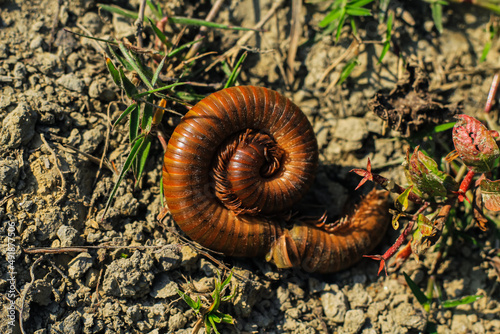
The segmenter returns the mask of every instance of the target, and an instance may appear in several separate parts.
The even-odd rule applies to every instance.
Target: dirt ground
[[[129,149],[127,125],[124,121],[111,132],[110,125],[127,106],[124,95],[113,82],[106,67],[104,52],[95,41],[65,32],[63,28],[104,39],[134,36],[133,20],[121,19],[99,11],[95,0],[0,0],[0,240],[1,333],[190,333],[198,317],[178,295],[176,290],[210,292],[219,263],[223,262],[235,272],[236,297],[220,308],[235,318],[235,325],[219,325],[220,333],[429,333],[500,333],[500,294],[498,274],[486,257],[486,249],[499,248],[498,226],[485,233],[473,225],[461,229],[448,245],[435,275],[429,275],[438,253],[431,250],[418,261],[412,256],[399,270],[377,276],[378,263],[367,259],[344,271],[328,275],[308,274],[300,270],[278,270],[263,259],[238,259],[197,253],[173,232],[175,225],[169,220],[169,231],[155,222],[160,211],[162,146],[155,141],[144,179],[136,189],[131,172],[127,175],[105,220],[101,221],[104,207],[116,179],[112,165],[121,168]],[[291,77],[287,73],[287,57],[291,43],[291,6],[285,1],[264,27],[266,31],[246,41],[244,48],[250,51],[239,78],[239,83],[270,87],[291,98],[308,115],[316,133],[320,150],[320,164],[316,180],[305,201],[336,218],[352,199],[359,177],[348,172],[353,168],[364,168],[369,157],[375,171],[404,185],[401,165],[409,142],[370,111],[369,102],[378,94],[388,94],[405,75],[405,63],[417,67],[428,79],[430,96],[442,106],[471,115],[481,115],[493,76],[499,70],[500,44],[496,37],[485,62],[478,62],[489,35],[490,12],[472,5],[455,4],[444,7],[442,35],[434,27],[431,10],[426,1],[390,1],[389,12],[395,15],[392,46],[381,64],[377,64],[385,34],[385,23],[379,23],[377,6],[373,7],[375,16],[357,19],[359,37],[363,42],[356,49],[359,63],[344,83],[336,85],[346,62],[353,57],[345,52],[355,40],[347,23],[337,43],[333,34],[324,35],[318,26],[331,2],[305,1],[300,10],[298,46]],[[226,1],[214,21],[251,28],[268,13],[274,1]],[[444,300],[471,295],[485,296],[471,304],[446,309],[435,299],[429,312],[424,311],[404,281],[404,271],[425,291],[428,281],[433,278]],[[211,7],[210,1],[160,1],[167,14],[204,19]],[[221,54],[232,48],[244,32],[210,30],[202,50]],[[225,79],[220,63],[210,72],[201,73],[198,81],[209,85],[196,91],[203,96],[220,88]],[[411,138],[413,144],[429,146],[452,147],[450,131],[432,140]],[[23,250],[32,247],[69,247],[82,247],[72,252],[32,254]],[[375,253],[384,253],[400,233],[390,229]],[[137,12],[140,1],[103,1]],[[171,115],[166,121],[170,133],[179,118]],[[217,57],[213,54],[199,63],[207,66]],[[195,36],[199,28],[190,26],[186,35]],[[496,102],[491,113],[495,119],[499,110]],[[109,163],[99,166],[103,156]]]

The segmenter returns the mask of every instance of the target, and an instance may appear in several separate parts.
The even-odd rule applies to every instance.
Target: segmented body
[[[330,231],[300,222],[291,225],[278,217],[288,212],[307,190],[312,182],[318,162],[317,144],[312,127],[306,117],[294,103],[276,92],[265,88],[249,86],[242,86],[222,90],[210,95],[194,106],[183,118],[172,134],[164,157],[163,176],[165,198],[172,216],[180,228],[191,238],[206,247],[228,255],[244,257],[263,256],[281,268],[299,267],[312,272],[332,272],[345,268],[358,260],[378,243],[384,234],[387,224],[386,195],[379,192],[371,192],[352,217]]]

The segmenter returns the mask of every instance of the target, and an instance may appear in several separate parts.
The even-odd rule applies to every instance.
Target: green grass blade
[[[429,304],[430,301],[428,299],[425,295],[410,277],[404,272],[403,273],[403,274],[408,285],[419,303],[424,307]]]
[[[319,23],[319,27],[322,28],[324,28],[328,26],[330,23],[339,18],[342,13],[342,9],[331,10],[330,13]]]
[[[442,132],[447,130],[453,128],[456,122],[451,122],[447,123],[438,125],[433,128],[433,132],[436,133]]]
[[[138,18],[138,14],[136,12],[132,11],[126,10],[117,6],[112,5],[98,4],[98,7],[101,9],[127,18],[134,19],[134,20]]]
[[[200,300],[198,299],[195,301],[189,296],[183,292],[178,289],[176,289],[177,292],[182,299],[197,313],[198,313],[201,306]]]
[[[342,10],[342,15],[340,17],[339,22],[337,28],[336,37],[336,41],[338,41],[340,37],[342,28],[346,19],[347,14],[346,16],[345,8],[343,9]]]
[[[484,297],[485,296],[479,295],[470,295],[472,296],[468,296],[455,300],[449,300],[442,302],[442,306],[445,308],[452,308],[460,305],[469,304],[474,302]]]
[[[161,12],[161,6],[160,8],[159,4],[157,8],[150,0],[147,0],[146,2],[148,6],[158,20],[162,19],[163,16]]]
[[[202,40],[205,38],[201,38],[196,40],[195,40],[184,44],[173,50],[166,56],[169,58],[170,58],[174,56],[181,51]]]
[[[137,156],[137,176],[136,174],[137,183],[135,184],[138,184],[142,176],[149,154],[151,146],[152,141],[152,137],[150,135],[146,135]]]
[[[225,85],[224,88],[232,87],[235,83],[240,72],[240,67],[242,63],[243,63],[247,56],[247,52],[244,52],[238,61],[234,68]]]
[[[371,16],[371,12],[369,9],[361,8],[353,8],[349,6],[347,7],[346,8],[346,12],[348,15],[355,16]]]
[[[440,34],[441,34],[443,30],[442,19],[442,5],[439,3],[436,2],[431,4],[431,8],[433,20],[436,28]]]
[[[150,82],[149,80],[144,73],[140,64],[136,62],[123,43],[119,42],[119,47],[125,57],[129,62],[133,68],[137,73],[143,82],[151,89],[153,89],[153,87]]]
[[[112,59],[107,58],[106,60],[106,64],[109,71],[115,84],[119,87],[121,88],[121,83],[120,74],[118,70],[116,68],[111,60]]]
[[[121,86],[124,90],[128,97],[131,97],[137,94],[137,89],[134,85],[128,78],[125,74],[122,68],[119,69],[121,84]]]
[[[154,112],[153,107],[153,97],[151,94],[147,99],[147,103],[146,103],[141,121],[141,127],[144,133],[148,135],[151,130]]]
[[[155,34],[161,41],[164,45],[170,48],[172,47],[172,43],[169,42],[166,37],[160,29],[156,26],[152,20],[148,18],[148,20]]]
[[[390,42],[386,41],[387,42],[384,42],[383,48],[378,60],[377,65],[381,64],[383,60],[383,59],[390,48]]]
[[[78,36],[89,39],[101,42],[103,42],[109,45],[118,45],[118,42],[104,39],[99,38],[82,34],[80,33],[74,32],[68,29],[64,28],[65,31]]]
[[[258,29],[246,28],[241,27],[222,24],[207,21],[199,19],[190,18],[182,17],[169,17],[169,22],[178,24],[196,26],[205,26],[209,28],[212,28],[228,30],[249,31],[254,31],[258,32],[263,31]]]
[[[163,86],[163,87],[158,88],[146,91],[139,94],[134,95],[133,97],[134,99],[138,99],[144,96],[160,92],[165,90],[170,89],[174,87],[184,85],[188,85],[192,83],[190,82],[179,82],[172,84]],[[161,96],[164,98],[166,97]]]
[[[352,7],[362,7],[374,1],[375,0],[359,0],[357,1],[353,1],[347,6]]]
[[[134,103],[132,104],[126,108],[126,109],[118,118],[115,122],[114,122],[112,127],[115,128],[120,121],[121,121],[127,116],[131,113],[137,108],[137,105],[138,104]]]
[[[161,72],[165,63],[166,57],[165,55],[161,61],[156,70],[151,81],[151,83],[153,87],[155,86]]]
[[[341,73],[340,78],[337,84],[337,85],[341,85],[350,75],[354,69],[358,64],[358,62],[357,58],[355,58],[351,60],[346,64]]]
[[[102,218],[103,220],[108,211],[111,203],[114,198],[119,187],[123,179],[126,172],[131,168],[132,164],[136,157],[139,149],[142,145],[143,141],[143,138],[139,138],[134,144],[131,150],[129,155],[126,160],[119,175],[118,179],[114,186],[106,204]]]
[[[135,107],[131,112],[130,114],[129,125],[129,137],[130,143],[133,143],[137,136],[139,129],[140,111],[140,107],[138,104],[136,109]]]
[[[108,48],[110,52],[113,56],[116,59],[121,63],[123,67],[125,67],[128,71],[132,71],[133,69],[133,68],[130,64],[125,58],[118,54],[116,52],[111,46],[108,46]]]

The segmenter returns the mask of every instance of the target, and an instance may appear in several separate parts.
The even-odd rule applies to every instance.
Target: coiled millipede
[[[212,94],[202,100],[187,113],[172,134],[164,157],[163,174],[164,193],[168,207],[175,222],[191,238],[207,248],[232,256],[243,257],[264,256],[280,268],[300,267],[307,271],[324,273],[338,271],[351,265],[373,249],[380,242],[388,223],[386,193],[373,191],[360,203],[354,214],[330,230],[312,223],[300,222],[285,222],[284,216],[310,187],[318,162],[318,150],[315,136],[309,121],[296,105],[276,92],[265,88],[250,86],[241,86],[226,89]]]

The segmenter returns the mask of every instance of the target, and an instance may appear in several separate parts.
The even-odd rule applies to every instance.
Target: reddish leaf
[[[433,229],[433,224],[428,218],[421,214],[417,217],[417,227],[413,234],[413,240],[411,245],[412,251],[417,256],[429,248],[430,244],[424,241],[426,238],[432,235]]]
[[[493,211],[500,211],[500,180],[493,181],[485,179],[481,181],[480,186],[482,198],[484,204],[487,209]]]
[[[446,196],[450,190],[452,192],[458,190],[458,185],[454,179],[450,175],[439,170],[436,162],[431,158],[425,155],[423,152],[419,151],[419,147],[417,145],[410,159],[407,154],[407,159],[405,171],[407,177],[411,182],[421,193],[426,194],[430,197],[441,196]]]
[[[490,171],[493,167],[494,162],[499,157],[500,152],[495,140],[489,130],[480,122],[474,118],[467,115],[457,115],[458,120],[453,129],[453,141],[456,149],[460,157],[469,168],[475,172],[482,173]]]
[[[373,175],[371,169],[371,162],[369,158],[368,159],[367,164],[367,168],[366,170],[360,169],[353,169],[349,172],[353,172],[363,177],[363,178],[355,189],[356,190],[362,186],[362,185],[368,181],[372,181],[373,183]]]

